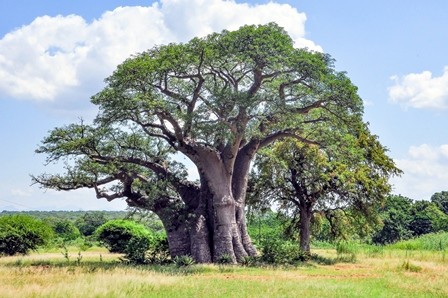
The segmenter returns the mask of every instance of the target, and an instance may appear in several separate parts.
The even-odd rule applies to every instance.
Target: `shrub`
[[[159,232],[153,234],[152,240],[150,244],[150,246],[146,252],[146,261],[149,263],[153,263],[162,264],[167,262],[170,258],[168,242],[168,240],[165,233],[161,233]]]
[[[112,220],[107,222],[98,228],[96,232],[98,239],[110,252],[117,253],[126,253],[129,242],[132,238],[147,238],[150,242],[151,234],[149,230],[147,230],[145,226],[129,220]]]
[[[173,260],[173,261],[177,267],[187,267],[193,265],[195,262],[193,258],[191,256],[187,255],[183,255],[181,256],[176,256]]]
[[[130,220],[111,220],[100,226],[96,232],[99,241],[105,245],[109,250],[110,252],[125,253],[124,259],[129,262],[138,264],[149,263],[165,263],[169,257],[168,248],[168,243],[165,235],[158,233],[152,233],[143,225]]]
[[[291,264],[296,264],[307,260],[308,256],[305,252],[301,251],[299,246],[296,242],[290,241],[274,240],[269,241],[265,241],[262,245],[262,252],[261,261],[266,263],[282,265]]]
[[[39,246],[46,244],[53,236],[52,230],[48,225],[41,221],[30,216],[24,215],[12,215],[10,216],[6,216],[0,217],[0,254],[10,255],[21,254],[27,254],[31,250],[35,250]]]
[[[132,237],[129,241],[124,251],[125,255],[124,257],[127,262],[138,264],[143,264],[147,263],[146,255],[146,251],[149,249],[150,245],[150,238],[148,237]]]

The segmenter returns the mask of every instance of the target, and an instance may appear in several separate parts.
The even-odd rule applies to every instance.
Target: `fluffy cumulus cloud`
[[[0,41],[0,96],[54,103],[60,107],[71,102],[88,101],[88,97],[100,89],[104,78],[109,75],[118,64],[131,55],[151,47],[156,44],[185,41],[195,36],[201,36],[225,29],[233,30],[244,24],[262,24],[274,21],[285,28],[294,40],[297,47],[307,47],[314,50],[321,50],[321,48],[305,38],[305,27],[306,16],[287,4],[270,3],[257,5],[239,4],[233,1],[213,0],[162,0],[147,7],[119,7],[112,11],[107,11],[97,19],[88,24],[81,16],[74,15],[62,16],[38,16],[33,22],[7,34]]]
[[[448,66],[446,66],[442,74],[434,77],[430,71],[425,71],[421,73],[411,73],[402,77],[395,76],[391,77],[395,84],[389,88],[389,97],[392,102],[403,104],[410,107],[417,108],[448,109]]]
[[[404,195],[413,199],[429,199],[435,192],[439,192],[444,190],[448,190],[448,144],[437,146],[424,144],[417,146],[411,146],[406,157],[402,159],[396,159],[397,166],[405,173],[400,177],[394,178],[392,181],[395,193]]]

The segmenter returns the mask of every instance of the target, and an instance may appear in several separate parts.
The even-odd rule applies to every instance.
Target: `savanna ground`
[[[117,255],[111,254],[101,248],[92,248],[86,251],[69,250],[67,255],[58,250],[36,252],[26,256],[0,257],[0,297],[188,297],[379,297],[448,297],[448,258],[445,251],[406,250],[387,248],[363,248],[356,251],[356,261],[351,254],[342,257],[352,262],[337,262],[331,265],[324,265],[314,261],[294,267],[246,267],[227,265],[193,265],[186,267],[178,267],[174,265],[158,266],[131,266],[119,262]],[[335,260],[338,256],[334,249],[316,249],[311,252],[319,255],[321,260]]]

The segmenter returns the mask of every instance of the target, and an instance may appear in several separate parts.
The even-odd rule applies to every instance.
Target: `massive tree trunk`
[[[212,260],[216,262],[224,258],[229,258],[233,263],[241,260],[248,255],[256,255],[256,250],[253,246],[247,231],[244,210],[244,200],[245,190],[238,189],[237,193],[239,200],[234,196],[234,186],[233,179],[235,174],[232,166],[230,170],[223,157],[218,155],[214,152],[202,152],[198,163],[198,167],[201,178],[201,183],[208,193],[207,197],[206,218],[210,233],[210,249],[212,256]],[[238,187],[247,185],[247,180],[244,180]]]
[[[212,224],[213,244],[213,261],[216,262],[222,258],[229,257],[233,263],[248,255],[243,245],[240,230],[236,218],[236,203],[231,190],[231,176],[221,172],[221,175],[207,175],[207,182],[210,188],[212,196],[210,197],[209,201],[212,211],[208,214],[211,216],[210,220]]]

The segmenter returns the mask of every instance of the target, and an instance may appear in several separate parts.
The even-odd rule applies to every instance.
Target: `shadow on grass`
[[[47,269],[56,268],[67,268],[68,271],[79,270],[85,273],[94,273],[100,271],[109,271],[117,269],[129,269],[155,272],[167,275],[187,275],[211,273],[226,273],[237,272],[241,270],[293,270],[302,267],[313,267],[317,265],[333,265],[337,263],[352,263],[357,261],[351,256],[339,256],[335,258],[324,257],[316,254],[311,254],[308,260],[291,264],[271,264],[262,262],[258,260],[246,265],[238,264],[192,264],[185,266],[179,266],[174,263],[137,265],[117,260],[113,260],[103,261],[100,257],[100,260],[87,260],[51,259],[47,259],[25,260],[20,258],[11,262],[1,264],[2,266],[16,268],[42,267]]]

